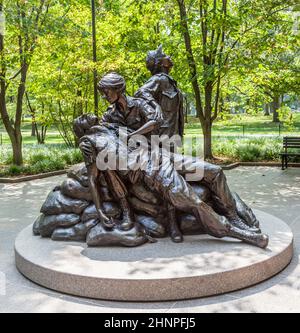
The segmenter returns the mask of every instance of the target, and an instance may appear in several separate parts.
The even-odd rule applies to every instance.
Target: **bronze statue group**
[[[204,161],[198,158],[193,158],[179,154],[172,148],[166,152],[163,146],[159,146],[155,158],[155,168],[151,149],[142,155],[143,162],[138,167],[129,165],[128,161],[136,161],[137,147],[128,144],[128,140],[142,135],[149,144],[151,136],[155,135],[169,137],[176,135],[183,137],[184,127],[183,97],[175,81],[169,74],[173,64],[170,58],[164,54],[161,45],[157,50],[148,52],[146,63],[152,76],[136,93],[134,97],[126,96],[126,84],[123,77],[114,72],[106,74],[99,82],[98,89],[102,96],[111,104],[100,120],[93,114],[82,115],[74,121],[74,131],[79,141],[79,145],[84,158],[84,164],[75,172],[70,172],[66,181],[49,195],[41,210],[42,214],[34,224],[34,234],[58,240],[77,240],[86,241],[89,246],[109,246],[114,245],[137,246],[149,241],[154,242],[154,238],[169,235],[173,242],[182,242],[185,229],[190,229],[190,233],[205,233],[217,238],[232,237],[265,249],[268,244],[268,236],[262,233],[258,222],[253,212],[240,198],[237,194],[231,192],[221,167]],[[117,155],[117,162],[114,166],[102,168],[99,161],[99,156],[109,156]],[[113,214],[107,207],[107,195],[119,210],[118,214]],[[201,170],[201,179],[189,182],[187,175]],[[127,128],[127,139],[120,139],[120,130]],[[189,216],[192,222],[183,222],[183,216]],[[177,160],[181,160],[181,168],[176,167]],[[74,204],[81,207],[75,213]]]

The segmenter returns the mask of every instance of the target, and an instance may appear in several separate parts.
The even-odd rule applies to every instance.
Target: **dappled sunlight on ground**
[[[248,167],[240,167],[240,168],[228,171],[226,174],[231,188],[239,193],[244,201],[250,204],[252,208],[256,208],[267,212],[278,217],[286,222],[287,224],[292,225],[295,220],[299,218],[300,206],[300,169],[296,168],[290,168],[283,171],[279,168],[257,167],[258,168]]]

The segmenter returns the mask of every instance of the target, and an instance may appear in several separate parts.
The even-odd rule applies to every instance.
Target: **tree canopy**
[[[191,102],[195,104],[205,139],[205,157],[211,158],[211,125],[226,108],[226,103],[234,97],[243,99],[248,103],[272,103],[279,109],[279,97],[285,94],[297,95],[299,88],[299,31],[295,29],[297,16],[292,14],[299,9],[295,0],[282,1],[276,0],[138,0],[96,0],[97,61],[93,62],[92,41],[92,21],[90,0],[22,0],[10,1],[0,0],[0,8],[6,18],[5,33],[0,34],[0,95],[1,117],[14,148],[14,163],[22,164],[22,137],[20,127],[23,114],[31,116],[39,135],[38,140],[43,144],[47,126],[52,125],[57,127],[68,146],[76,144],[72,131],[72,122],[75,117],[85,112],[93,112],[93,70],[97,70],[99,77],[112,70],[119,72],[127,80],[127,94],[133,94],[150,76],[145,65],[146,52],[155,48],[162,43],[165,52],[172,57],[175,65],[172,74]],[[106,104],[100,99],[99,112],[105,111]]]

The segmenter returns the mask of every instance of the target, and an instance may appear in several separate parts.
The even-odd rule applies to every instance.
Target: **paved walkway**
[[[300,169],[292,168],[282,171],[278,168],[256,167],[241,167],[226,172],[231,188],[239,193],[243,199],[253,207],[277,216],[289,224],[294,233],[295,239],[295,253],[291,264],[282,272],[276,276],[258,285],[242,290],[219,296],[185,301],[154,303],[129,303],[100,301],[69,296],[57,293],[34,284],[19,274],[15,267],[13,250],[15,237],[26,226],[32,223],[38,213],[40,207],[49,191],[65,177],[61,176],[18,184],[0,184],[0,312],[110,312],[114,313],[123,312],[261,312],[300,312],[300,266],[299,262],[300,246]]]

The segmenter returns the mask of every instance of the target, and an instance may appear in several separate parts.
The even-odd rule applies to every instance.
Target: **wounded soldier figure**
[[[124,165],[124,158],[132,162],[131,155],[135,153],[131,147],[127,147],[126,143],[118,138],[119,132],[119,128],[117,124],[112,124],[106,123],[98,124],[98,120],[96,116],[92,115],[84,115],[76,119],[74,127],[76,129],[76,133],[80,139],[80,146],[87,161],[96,168],[101,163],[97,163],[97,158],[98,154],[103,155],[103,151],[106,151],[104,155],[117,157],[116,170],[113,170],[118,177],[118,181],[122,181],[127,187],[141,181],[154,191],[171,205],[177,209],[186,212],[194,214],[198,222],[206,233],[218,238],[227,237],[233,237],[262,248],[266,247],[268,243],[268,237],[260,232],[258,228],[250,227],[242,229],[232,223],[227,217],[220,215],[210,206],[201,200],[195,192],[193,188],[177,171],[174,166],[172,159],[163,159],[164,163],[159,163],[158,168],[153,169],[149,151],[149,157],[146,168],[135,169],[131,165],[125,170],[118,169],[118,165]],[[91,177],[91,181],[96,183],[97,177]],[[100,222],[103,218],[101,213],[99,218]],[[108,226],[114,228],[118,228],[118,226]],[[107,172],[107,170],[99,170],[103,172]]]

